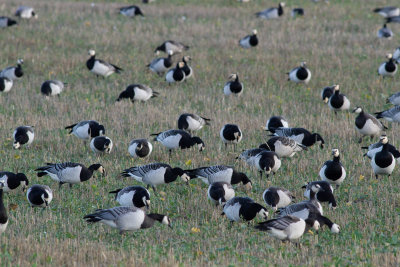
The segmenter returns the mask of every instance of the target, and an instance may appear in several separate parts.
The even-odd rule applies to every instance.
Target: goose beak
[[[45,204],[47,208],[48,206],[48,201],[45,200]]]
[[[147,209],[149,209],[150,204],[150,200],[146,200],[145,204]]]
[[[172,225],[170,224],[167,226],[172,229],[173,229]]]

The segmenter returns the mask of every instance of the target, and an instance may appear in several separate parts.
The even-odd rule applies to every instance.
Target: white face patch
[[[169,225],[170,225],[170,224],[169,220],[167,216],[164,216],[162,220],[162,224]]]
[[[198,144],[198,147],[199,151],[203,151],[205,147],[204,146],[203,144]]]
[[[181,176],[181,179],[185,182],[189,182],[190,181],[190,177],[185,173]]]
[[[19,149],[20,147],[20,143],[18,142],[17,142],[13,143],[14,150],[15,149]]]
[[[94,56],[95,55],[95,51],[93,50],[89,50],[88,54],[91,56]]]
[[[316,220],[313,225],[313,227],[315,230],[319,230],[320,226],[320,223]]]
[[[268,213],[265,209],[261,209],[258,213],[258,216],[263,219],[267,219],[268,217]]]
[[[340,228],[339,225],[335,224],[333,224],[331,228],[331,232],[334,233],[339,233],[340,232]]]

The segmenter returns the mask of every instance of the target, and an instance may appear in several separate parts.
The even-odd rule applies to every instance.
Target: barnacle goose
[[[183,61],[184,65],[182,69],[184,71],[185,75],[185,81],[193,75],[193,71],[191,67],[187,64],[191,61],[191,57],[187,56],[185,56],[182,59],[182,63]]]
[[[271,133],[275,133],[275,129],[281,127],[285,127],[285,128],[289,127],[289,124],[285,118],[281,116],[273,116],[269,118],[266,124],[265,130],[267,130],[271,132]]]
[[[211,184],[217,182],[223,182],[234,185],[242,182],[246,189],[249,190],[252,188],[252,183],[245,173],[238,172],[232,167],[221,165],[217,165],[215,166],[203,167],[195,169],[189,170],[185,170],[185,172],[189,177],[190,179],[199,178],[207,184]]]
[[[270,173],[275,174],[278,169],[279,169],[281,165],[281,161],[279,157],[275,152],[271,151],[263,151],[261,152],[255,156],[253,160],[254,164],[259,171],[260,175],[261,178],[264,171],[268,179]]]
[[[47,175],[52,179],[58,182],[60,188],[63,184],[68,183],[71,189],[73,184],[77,184],[89,180],[93,175],[93,171],[99,171],[104,177],[106,173],[104,167],[100,164],[94,164],[86,168],[83,164],[77,163],[67,162],[62,163],[49,163],[45,166],[34,169],[38,172],[36,176],[41,177]]]
[[[358,107],[354,108],[353,113],[357,113],[358,115],[355,120],[355,122],[356,130],[362,135],[359,140],[359,143],[361,143],[364,136],[370,136],[372,140],[373,136],[377,136],[380,135],[381,131],[385,129],[386,127],[382,125],[382,123],[376,118],[370,114],[364,112],[362,108]]]
[[[382,142],[379,141],[379,142],[372,144],[367,147],[362,147],[362,149],[369,149],[367,150],[369,151],[362,156],[366,156],[370,159],[372,159],[374,155],[378,152],[382,151],[382,146],[383,146]],[[397,161],[400,161],[400,151],[396,149],[396,147],[388,143],[387,144],[388,150],[394,157]],[[380,141],[381,140],[385,138],[387,139],[387,136],[385,135],[381,135],[380,137]]]
[[[8,219],[7,211],[4,204],[3,193],[3,191],[4,185],[2,181],[0,181],[0,234],[2,234],[6,230],[8,223],[9,220]]]
[[[239,80],[238,74],[231,74],[228,78],[228,82],[225,83],[224,88],[224,94],[227,95],[235,95],[239,96],[242,93],[243,89],[243,82],[242,84]]]
[[[335,185],[338,186],[343,182],[346,176],[346,172],[345,169],[340,161],[340,154],[338,149],[332,149],[333,160],[326,161],[323,165],[320,170],[319,175],[322,179],[323,180]]]
[[[392,6],[388,6],[386,7],[376,8],[372,11],[376,13],[377,13],[385,18],[393,17],[395,16],[399,16],[400,14],[400,9],[397,7]]]
[[[350,109],[350,102],[346,96],[346,95],[340,93],[339,85],[335,85],[334,88],[334,93],[329,99],[329,106],[335,113],[336,116],[337,114],[338,113],[336,112]]]
[[[386,99],[386,103],[390,103],[394,105],[400,105],[400,92],[396,92],[398,93],[393,94]]]
[[[139,158],[144,158],[149,157],[150,153],[151,154],[153,147],[151,143],[146,139],[134,139],[130,141],[128,149],[129,154],[134,158],[138,157]]]
[[[136,16],[144,16],[141,10],[138,6],[134,5],[130,5],[132,6],[128,6],[119,8],[119,13],[123,15],[128,17],[133,18]]]
[[[53,198],[53,194],[51,189],[49,186],[45,185],[41,185],[35,184],[27,190],[27,199],[31,206],[34,207],[42,207],[44,208],[48,206],[51,202]]]
[[[103,136],[98,136],[94,138],[93,138],[90,143],[90,147],[95,154],[100,154],[107,153],[107,154],[111,153],[113,147],[113,143],[111,139],[109,137]]]
[[[249,222],[254,219],[257,215],[263,219],[268,219],[268,213],[267,209],[258,203],[254,202],[254,200],[248,197],[234,197],[227,202],[223,207],[223,211],[221,215],[225,215],[231,222],[237,222],[241,220]]]
[[[25,19],[29,19],[33,17],[34,18],[38,18],[38,16],[35,12],[33,8],[28,6],[19,6],[16,11],[15,14],[15,16]]]
[[[333,188],[331,184],[326,181],[312,181],[314,182],[309,182],[305,184],[302,188],[304,188],[305,189],[304,196],[310,199],[311,195],[311,189],[314,185],[318,185],[320,186],[320,190],[316,193],[316,199],[320,202],[328,202],[330,208],[334,209],[337,207],[337,203],[333,193]]]
[[[380,38],[385,38],[391,40],[394,35],[391,29],[387,27],[387,24],[384,24],[382,28],[380,28],[377,32],[377,37]]]
[[[388,140],[386,136],[385,136],[379,140],[382,144],[382,149],[381,151],[374,154],[371,161],[371,165],[375,174],[376,178],[377,179],[378,179],[378,175],[387,175],[390,177],[395,167],[396,163],[395,159],[392,153],[389,152],[388,147]]]
[[[29,185],[29,181],[25,174],[23,173],[2,172],[0,172],[0,183],[4,184],[3,185],[3,188],[2,188],[4,192],[9,192],[16,189],[21,186],[23,192],[25,191],[27,186]]]
[[[8,17],[2,16],[0,18],[0,28],[3,28],[12,26],[17,24],[18,23],[14,20]]]
[[[26,144],[29,147],[33,141],[34,139],[34,133],[33,126],[20,126],[16,128],[13,133],[13,140],[14,138],[13,146],[15,149],[19,149],[21,146]]]
[[[185,65],[185,63],[183,62],[178,62],[175,68],[171,69],[166,73],[166,77],[165,78],[168,83],[181,82],[183,82],[185,79],[186,78],[185,73],[183,69]]]
[[[140,84],[130,84],[125,90],[121,92],[117,100],[115,101],[119,101],[126,98],[131,100],[132,104],[136,101],[141,101],[145,102],[151,98],[157,97],[160,94],[157,92],[152,90],[149,86]]]
[[[5,77],[0,77],[0,92],[2,92],[6,93],[10,91],[13,85],[13,80],[11,80]]]
[[[287,206],[291,203],[293,198],[295,198],[291,192],[283,188],[277,187],[268,187],[263,193],[263,198],[266,204],[272,208],[275,212],[278,208],[282,208]]]
[[[220,137],[223,142],[225,145],[226,148],[228,144],[228,143],[232,143],[236,146],[242,139],[242,132],[238,125],[234,124],[227,124],[223,126],[220,131]]]
[[[332,85],[334,86],[328,86],[322,89],[321,93],[321,97],[324,103],[328,103],[330,98],[334,93],[334,89],[336,85]]]
[[[150,192],[145,188],[141,186],[131,186],[121,189],[117,189],[108,193],[113,194],[115,194],[115,200],[122,206],[130,206],[138,208],[146,207],[149,208],[150,202]]]
[[[155,134],[151,134],[152,136],[156,136],[153,140],[159,142],[164,146],[169,149],[169,155],[171,155],[173,149],[185,149],[190,148],[196,145],[198,146],[199,150],[199,151],[203,151],[205,147],[205,145],[203,141],[198,137],[197,136],[193,137],[187,132],[183,130],[168,130],[163,132]]]
[[[275,129],[274,135],[277,136],[285,136],[295,140],[297,142],[307,147],[309,147],[313,145],[317,142],[321,142],[320,144],[321,150],[324,146],[324,141],[320,134],[316,133],[311,134],[309,131],[303,128],[289,128],[282,127]]]
[[[155,186],[169,183],[174,182],[179,175],[185,183],[190,179],[188,175],[180,168],[172,168],[170,165],[162,163],[152,163],[150,164],[134,167],[129,168],[124,170],[121,174],[122,177],[131,177],[138,181],[143,183],[147,185],[147,188],[152,187],[155,193]]]
[[[274,136],[269,139],[266,143],[259,146],[260,148],[264,148],[268,150],[273,151],[280,157],[278,158],[289,157],[293,157],[296,153],[304,150],[308,150],[309,149],[305,146],[288,137],[280,136]]]
[[[390,122],[395,122],[399,123],[400,121],[400,106],[396,106],[392,108],[384,111],[378,112],[375,113],[377,119],[382,118]]]
[[[166,41],[156,48],[154,52],[158,53],[157,52],[159,51],[167,53],[168,51],[172,51],[173,54],[181,53],[184,51],[189,49],[189,46],[185,45],[182,43],[175,41],[171,40],[167,40],[169,41]]]
[[[155,59],[149,64],[147,66],[151,71],[156,73],[160,76],[164,73],[171,67],[173,63],[172,58],[173,53],[172,50],[169,50],[168,53],[168,57],[164,58],[157,58]]]
[[[257,46],[259,41],[258,42],[257,31],[255,28],[252,32],[252,35],[248,35],[243,38],[239,40],[239,45],[244,48],[249,48]]]
[[[390,53],[386,55],[386,58],[389,60],[386,62],[382,63],[378,69],[378,74],[382,76],[383,78],[386,77],[394,77],[394,76],[396,73],[398,68],[397,66],[397,62]]]
[[[41,93],[46,96],[50,96],[61,95],[59,94],[63,91],[65,83],[62,82],[58,80],[48,80],[43,83],[41,87]]]
[[[18,59],[17,62],[17,67],[11,66],[4,69],[0,72],[0,77],[6,78],[10,80],[15,80],[22,77],[24,74],[22,69],[23,59]]]
[[[207,192],[208,196],[208,197],[216,206],[221,205],[222,205],[234,197],[235,197],[235,192],[231,184],[230,183],[222,182],[217,182],[210,184]]]
[[[133,207],[120,206],[109,209],[101,209],[92,214],[89,214],[83,217],[89,223],[95,223],[100,222],[114,228],[118,229],[121,235],[128,231],[135,231],[140,229],[144,229],[152,227],[157,220],[162,224],[168,225],[172,229],[171,222],[168,216],[154,213],[147,214],[141,209]]]
[[[284,2],[280,2],[278,7],[269,8],[255,14],[257,17],[265,19],[273,19],[278,18],[284,14],[284,12],[283,8],[285,5],[285,3]]]
[[[196,114],[184,113],[179,116],[177,123],[178,129],[188,131],[189,133],[193,131],[197,131],[201,129],[205,125],[210,125],[209,121],[211,120],[209,119],[198,115]]]
[[[289,75],[288,80],[292,81],[296,83],[303,83],[307,84],[310,80],[311,78],[311,74],[310,70],[306,67],[306,62],[301,62],[301,63],[300,67],[297,67],[293,69],[288,73],[287,74]]]
[[[87,140],[91,138],[105,134],[105,129],[103,125],[99,124],[100,123],[94,120],[88,120],[86,121],[82,121],[72,125],[65,127],[65,129],[70,129],[70,130],[69,134],[73,134],[80,139]]]
[[[117,66],[110,63],[104,61],[100,59],[96,59],[95,55],[95,50],[89,50],[88,54],[89,52],[90,58],[87,60],[86,64],[87,68],[98,77],[100,75],[104,77],[108,77],[110,75],[114,73],[120,73],[123,69]]]
[[[293,8],[291,14],[292,17],[303,16],[304,16],[304,9],[302,8]]]

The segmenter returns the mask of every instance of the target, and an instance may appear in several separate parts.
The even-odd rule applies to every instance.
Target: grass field
[[[396,36],[391,40],[377,40],[375,31],[382,26],[382,18],[370,11],[376,6],[388,5],[387,1],[333,1],[329,4],[306,1],[287,1],[286,11],[302,5],[307,13],[304,18],[293,19],[287,14],[279,20],[267,21],[256,19],[253,13],[278,4],[273,1],[253,1],[243,4],[230,0],[168,0],[140,6],[147,17],[131,19],[118,15],[116,9],[127,2],[96,1],[93,8],[90,1],[34,1],[4,0],[0,5],[1,15],[10,15],[21,4],[33,5],[40,17],[36,20],[21,21],[17,27],[1,30],[0,68],[16,64],[17,58],[23,58],[25,76],[14,84],[12,91],[0,96],[0,170],[26,173],[32,184],[47,184],[53,189],[54,197],[49,209],[31,209],[21,191],[4,196],[10,219],[7,231],[0,236],[0,266],[63,266],[224,265],[242,265],[387,266],[400,266],[400,203],[399,170],[395,169],[391,178],[374,179],[369,161],[363,158],[354,125],[355,114],[341,113],[336,117],[320,99],[320,91],[325,86],[338,84],[354,106],[361,106],[370,113],[386,109],[385,98],[400,89],[400,77],[382,80],[377,74],[377,68],[385,59],[385,55],[400,45],[400,25],[390,25]],[[318,180],[318,172],[323,162],[331,158],[331,148],[339,148],[347,174],[345,182],[335,193],[339,207],[333,211],[324,205],[326,216],[341,226],[341,234],[335,235],[325,228],[317,234],[305,234],[300,240],[302,247],[282,243],[242,223],[231,225],[207,199],[207,187],[199,179],[188,186],[181,181],[159,187],[159,195],[152,194],[151,211],[170,215],[174,229],[158,224],[153,228],[120,236],[116,230],[103,225],[87,225],[82,217],[96,209],[118,206],[109,191],[138,183],[134,180],[116,178],[123,169],[148,162],[132,159],[126,151],[131,138],[148,138],[150,134],[176,127],[177,117],[184,112],[193,112],[212,119],[212,124],[197,133],[206,143],[206,151],[191,150],[174,153],[171,165],[183,168],[220,164],[234,165],[253,180],[253,190],[247,193],[239,185],[236,196],[249,196],[262,204],[262,192],[271,185],[282,186],[294,192],[298,201],[303,198],[302,184],[307,181]],[[219,130],[225,123],[237,123],[245,134],[237,150],[255,147],[269,138],[262,128],[271,115],[284,115],[292,127],[303,127],[321,134],[327,143],[323,151],[317,146],[290,159],[284,159],[280,171],[269,180],[260,179],[257,172],[235,161],[236,152],[225,150],[219,137]],[[191,56],[194,78],[185,83],[169,86],[144,66],[154,57],[154,48],[169,38],[192,46],[187,54]],[[109,174],[104,178],[97,174],[94,178],[70,189],[66,185],[60,191],[57,184],[48,177],[38,178],[33,170],[47,162],[61,162],[66,161],[79,162],[88,165],[100,162]],[[65,126],[87,119],[99,120],[106,128],[106,135],[114,141],[115,148],[109,156],[97,157],[75,137],[68,135]],[[88,49],[95,49],[98,57],[123,67],[124,73],[98,80],[85,66]],[[119,93],[132,83],[147,84],[161,95],[145,103],[115,102]],[[14,128],[21,125],[35,125],[36,137],[30,149],[13,150],[11,136]],[[285,73],[303,61],[307,61],[313,75],[308,86],[290,84]],[[46,100],[40,93],[40,86],[46,79],[57,79],[67,82],[68,86],[61,96]],[[245,88],[240,98],[223,96],[223,86],[229,74],[238,72]],[[256,49],[241,50],[236,43],[255,28],[259,31],[260,44]],[[149,162],[168,160],[167,150],[153,142],[154,149]],[[399,125],[391,124],[387,133],[392,144],[399,145]],[[371,141],[365,138],[363,146]]]

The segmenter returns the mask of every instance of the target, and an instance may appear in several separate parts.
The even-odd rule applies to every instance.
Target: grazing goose
[[[344,180],[346,176],[346,172],[345,169],[340,161],[340,154],[338,149],[332,149],[333,160],[326,161],[321,168],[319,172],[319,176],[325,181],[329,182],[329,183],[337,186],[338,187]]]
[[[279,158],[289,157],[293,157],[296,153],[304,150],[308,150],[309,149],[305,146],[288,137],[280,136],[274,136],[267,141],[267,143],[260,145],[259,148],[263,148],[268,150],[273,151],[279,156]]]
[[[134,139],[130,141],[128,149],[129,154],[134,158],[144,158],[149,157],[150,153],[151,154],[153,147],[151,143],[146,139]]]
[[[168,40],[163,43],[155,49],[155,53],[157,53],[159,51],[163,52],[168,53],[168,51],[172,51],[173,54],[181,53],[184,51],[189,49],[189,46],[185,45],[182,43],[176,41],[170,40]]]
[[[159,95],[159,93],[154,91],[149,87],[147,85],[137,84],[130,84],[125,90],[121,92],[117,100],[115,101],[119,101],[125,98],[130,99],[133,104],[136,101],[142,101],[144,102]]]
[[[269,118],[266,124],[265,130],[267,130],[271,132],[271,133],[275,133],[275,129],[281,127],[289,128],[289,124],[285,118],[281,116],[273,116]]]
[[[0,180],[0,234],[2,234],[6,229],[8,224],[8,220],[7,211],[4,204],[3,195],[3,189],[4,185]]]
[[[22,191],[25,192],[26,188],[29,184],[29,181],[24,173],[15,173],[17,174],[10,172],[0,172],[0,181],[3,185],[3,187],[2,188],[4,192],[9,192],[16,189],[21,186],[22,187]]]
[[[17,24],[18,23],[14,20],[8,17],[2,16],[0,16],[0,28],[4,28],[12,26]]]
[[[242,132],[238,125],[232,124],[227,124],[223,126],[220,131],[220,135],[221,139],[225,145],[225,149],[227,147],[228,143],[232,143],[236,146],[242,139]]]
[[[284,2],[280,2],[278,7],[269,8],[255,14],[257,17],[265,19],[273,19],[278,18],[284,14],[284,12],[283,8],[285,5],[285,3]]]
[[[185,56],[182,59],[182,63],[183,61],[184,65],[182,69],[184,71],[185,75],[185,81],[193,75],[193,71],[191,67],[187,64],[191,61],[191,57],[187,56]]]
[[[356,130],[362,135],[359,140],[359,143],[361,143],[364,136],[370,136],[372,140],[372,138],[381,134],[381,131],[385,129],[386,127],[382,125],[380,121],[370,114],[364,112],[362,108],[358,107],[354,108],[353,113],[357,113],[358,115],[355,120],[355,122]]]
[[[44,208],[48,206],[52,200],[53,199],[53,195],[52,191],[50,187],[46,185],[41,185],[35,184],[27,190],[27,199],[31,206],[32,207],[42,207]]]
[[[347,95],[341,94],[340,95],[339,85],[335,85],[334,88],[334,93],[329,99],[329,105],[330,109],[334,111],[336,116],[338,111],[341,111],[350,109],[350,102],[346,96]]]
[[[255,28],[252,32],[252,35],[248,35],[243,38],[239,40],[239,45],[244,48],[249,48],[257,46],[259,41],[258,40],[257,35],[257,31]]]
[[[0,72],[0,77],[6,78],[10,80],[15,80],[22,77],[24,74],[22,69],[23,59],[18,59],[17,62],[17,66],[15,67],[11,66],[4,69]]]
[[[292,17],[303,16],[304,16],[305,12],[304,14],[304,9],[302,8],[293,8],[291,14]]]
[[[87,140],[94,137],[100,136],[105,134],[105,129],[103,125],[99,124],[100,123],[94,120],[88,120],[86,121],[82,121],[72,125],[65,127],[65,129],[70,129],[70,130],[69,134],[73,134],[80,139]]]
[[[6,93],[10,91],[13,85],[13,80],[11,80],[5,77],[0,77],[0,92],[2,92]]]
[[[316,224],[314,219],[307,219],[305,222],[304,220],[294,216],[289,215],[287,216],[281,217],[263,222],[262,222],[255,226],[255,228],[262,231],[266,231],[271,236],[284,241],[293,241],[300,238],[308,229],[314,226],[314,228],[319,228],[318,224]]]
[[[231,199],[224,205],[222,214],[220,215],[224,215],[232,222],[237,222],[241,220],[249,222],[254,219],[257,215],[263,219],[268,219],[268,213],[267,209],[258,203],[254,202],[254,200],[248,197],[235,197]]]
[[[197,136],[193,137],[190,134],[183,130],[168,130],[163,132],[155,134],[151,134],[152,136],[156,136],[154,140],[159,142],[164,146],[169,149],[169,155],[171,155],[173,149],[185,149],[190,148],[196,145],[198,146],[199,150],[199,151],[203,151],[205,147],[205,145],[203,141],[198,137]]]
[[[208,196],[208,197],[216,206],[221,205],[222,205],[234,197],[235,197],[235,192],[231,184],[224,182],[216,182],[211,184],[210,184],[207,192]]]
[[[400,121],[400,106],[396,106],[392,108],[384,111],[378,112],[375,113],[377,119],[382,118],[390,122],[395,122],[399,123]]]
[[[388,147],[388,140],[386,136],[385,136],[380,139],[380,141],[382,144],[382,149],[381,151],[374,154],[371,161],[371,165],[375,174],[376,178],[377,179],[378,179],[378,175],[387,175],[390,177],[395,167],[396,163],[395,159],[392,153],[389,152]]]
[[[319,184],[315,184],[311,186],[310,192],[310,196],[309,200],[307,200],[287,206],[288,207],[281,208],[278,210],[279,216],[293,215],[303,219],[307,219],[310,213],[310,210],[315,209],[322,215],[323,215],[323,210],[321,205],[316,198],[316,194],[320,191],[321,191],[321,188]]]
[[[119,13],[123,15],[128,17],[133,18],[136,16],[144,16],[141,10],[138,6],[134,5],[130,5],[132,6],[128,6],[119,8]]]
[[[305,188],[304,196],[310,199],[311,195],[311,188],[316,185],[320,185],[320,189],[316,194],[316,199],[320,202],[328,202],[330,208],[334,209],[337,207],[337,203],[333,193],[333,188],[329,182],[325,181],[316,181],[312,182],[309,182],[301,188]]]
[[[386,6],[388,7],[376,8],[372,11],[376,13],[377,13],[385,18],[393,17],[395,16],[399,16],[400,14],[400,9],[398,7],[390,6]]]
[[[41,93],[46,96],[50,96],[61,95],[59,94],[63,91],[65,83],[62,82],[58,80],[48,80],[43,83],[41,87]]]
[[[19,149],[21,146],[26,144],[29,147],[33,141],[34,139],[34,133],[33,126],[20,126],[16,128],[13,133],[13,140],[14,138],[13,146],[15,149]]]
[[[184,113],[179,116],[177,124],[179,130],[185,130],[189,132],[196,131],[200,130],[205,125],[210,125],[209,121],[211,120],[209,119],[198,115],[196,114]]]
[[[172,168],[170,165],[162,163],[152,163],[150,164],[134,167],[124,170],[121,174],[122,177],[131,177],[138,181],[143,183],[147,185],[147,188],[152,187],[155,193],[156,190],[154,186],[170,183],[175,181],[179,175],[185,183],[189,180],[189,176],[180,168]]]
[[[285,136],[295,140],[297,142],[307,147],[314,145],[317,141],[321,142],[320,146],[321,150],[324,146],[324,141],[320,134],[316,133],[311,134],[309,131],[303,128],[288,128],[283,127],[275,129],[275,130],[274,136]]]
[[[400,92],[396,92],[398,93],[393,94],[386,99],[386,103],[390,103],[394,105],[400,105]]]
[[[106,175],[104,167],[100,164],[94,164],[87,168],[82,164],[78,163],[66,162],[63,163],[47,163],[47,166],[39,167],[34,171],[38,171],[37,176],[40,177],[47,175],[52,179],[58,182],[60,189],[63,184],[68,183],[71,189],[73,184],[77,184],[89,180],[93,175],[93,171],[99,171],[104,176]]]
[[[28,6],[19,6],[16,11],[15,14],[15,16],[25,19],[29,19],[33,17],[34,18],[38,18],[38,16],[35,12],[33,8]]]
[[[275,212],[278,208],[283,208],[287,206],[292,202],[293,198],[295,198],[291,192],[285,189],[278,187],[270,187],[265,190],[263,194],[263,198],[266,204],[272,208]]]
[[[366,156],[370,159],[372,159],[374,155],[378,152],[382,151],[382,146],[383,146],[382,142],[379,141],[379,142],[372,144],[367,147],[362,147],[362,149],[369,149],[367,150],[369,151],[362,156]],[[387,144],[388,150],[394,157],[397,161],[400,161],[400,151],[396,149],[396,147],[388,143]],[[380,141],[381,140],[388,137],[385,135],[381,135],[380,137]]]
[[[105,153],[110,154],[112,150],[113,146],[113,142],[112,141],[109,137],[103,136],[98,136],[94,138],[93,138],[90,143],[90,147],[95,154],[101,154]]]
[[[145,207],[149,208],[150,202],[150,192],[145,188],[141,186],[130,186],[122,189],[119,189],[109,192],[111,194],[115,194],[115,200],[122,206],[126,206],[140,208]]]
[[[384,24],[382,28],[380,28],[377,32],[377,37],[379,38],[392,39],[392,38],[394,35],[391,29],[387,27],[387,24]]]
[[[257,155],[262,152],[267,150],[263,148],[254,148],[252,149],[245,150],[235,159],[240,159],[244,161],[249,165],[252,166],[256,166],[256,163],[253,161],[255,160]]]
[[[241,181],[247,190],[249,190],[252,188],[252,184],[250,180],[246,174],[236,171],[233,167],[229,167],[224,165],[217,165],[215,166],[203,167],[191,170],[185,170],[185,172],[189,177],[190,179],[199,178],[207,184],[212,184],[216,182],[223,182],[234,185],[235,184],[239,184]]]
[[[239,96],[242,93],[243,89],[243,82],[242,84],[239,80],[238,74],[231,74],[228,78],[228,82],[225,83],[224,88],[224,94],[227,95],[231,95],[231,94]]]
[[[378,74],[382,76],[383,78],[386,77],[394,77],[394,76],[396,73],[398,68],[397,66],[397,62],[390,53],[386,55],[386,58],[389,60],[386,62],[382,63],[378,69]]]
[[[400,23],[400,16],[396,16],[392,17],[386,18],[386,23]]]
[[[156,73],[160,76],[164,73],[171,67],[173,63],[172,58],[173,53],[172,50],[169,50],[168,53],[168,57],[164,58],[157,58],[155,59],[149,64],[147,66],[151,71]]]
[[[83,217],[89,223],[95,223],[100,222],[114,228],[118,229],[121,235],[128,231],[135,231],[140,229],[144,229],[152,227],[157,220],[162,224],[168,225],[172,229],[170,219],[165,215],[157,214],[155,213],[147,214],[141,209],[134,207],[130,207],[120,206],[109,209],[101,209],[92,214],[89,214]]]
[[[96,59],[95,55],[95,50],[89,50],[89,52],[90,58],[87,60],[86,65],[88,69],[98,77],[99,75],[104,77],[108,77],[110,75],[114,73],[120,73],[123,69],[117,66],[110,63],[104,61],[100,59]]]
[[[260,175],[261,178],[264,171],[265,172],[267,179],[271,173],[275,174],[278,169],[279,169],[281,165],[281,161],[279,157],[275,152],[271,151],[263,151],[261,152],[255,156],[253,160],[254,164],[259,171]]]
[[[321,97],[324,103],[328,103],[330,98],[334,93],[334,89],[336,85],[332,85],[334,86],[329,86],[322,89],[321,93]]]
[[[308,84],[311,78],[311,74],[310,70],[306,67],[306,62],[301,62],[301,63],[300,67],[297,67],[293,69],[288,73],[287,74],[289,75],[288,80],[292,81],[296,83],[303,83]]]
[[[185,65],[185,63],[183,62],[178,62],[175,68],[172,69],[167,72],[165,78],[168,83],[181,82],[183,82],[185,79],[186,78],[185,73],[183,69]]]

